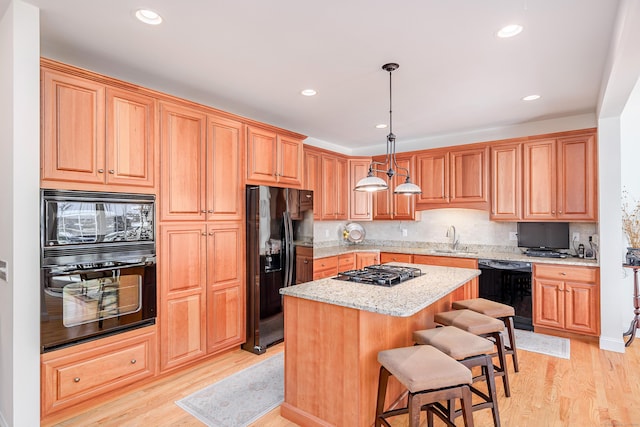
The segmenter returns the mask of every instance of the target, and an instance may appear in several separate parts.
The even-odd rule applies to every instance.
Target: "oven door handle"
[[[98,272],[116,270],[126,268],[138,267],[142,267],[147,265],[150,263],[142,261],[144,262],[139,262],[128,264],[123,264],[100,268],[88,269],[81,269],[77,270],[63,271],[55,275],[68,275]]]

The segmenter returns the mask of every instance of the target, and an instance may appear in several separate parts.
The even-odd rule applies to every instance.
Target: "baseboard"
[[[605,337],[601,336],[599,342],[599,348],[603,350],[611,351],[621,353],[625,353],[625,342],[621,338],[617,338]]]

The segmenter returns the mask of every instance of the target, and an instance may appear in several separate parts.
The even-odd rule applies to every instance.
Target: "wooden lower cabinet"
[[[313,248],[309,247],[301,246],[296,246],[296,274],[295,272],[296,284],[308,282],[314,280],[313,275],[314,262],[313,257]]]
[[[338,272],[338,256],[331,256],[329,257],[325,257],[314,260],[313,267],[313,280],[317,280],[334,276],[336,276]]]
[[[542,327],[595,336],[600,334],[600,326],[599,269],[591,267],[534,264],[533,306],[534,316],[533,321],[534,327]]]
[[[153,376],[157,373],[157,342],[156,325],[81,344],[48,353],[41,354],[41,418],[110,392],[120,393],[123,387]]]
[[[396,253],[384,252],[380,252],[380,263],[383,264],[391,262],[413,263],[413,254]]]
[[[356,268],[356,253],[347,253],[345,254],[340,254],[338,257],[338,273],[345,271],[352,270]]]
[[[230,348],[243,342],[245,333],[244,322],[244,275],[243,260],[244,243],[243,222],[218,222],[214,223],[178,223],[161,225],[159,247],[161,271],[159,281],[160,309],[160,368],[162,372],[179,367],[215,352]]]
[[[419,255],[413,255],[413,262],[416,264],[420,264],[442,266],[463,268],[478,269],[478,260],[470,258],[463,258],[443,256]],[[476,277],[461,287],[455,290],[452,294],[452,301],[465,300],[479,297],[479,285],[478,278]]]
[[[380,254],[376,252],[355,252],[356,260],[356,269],[362,269],[366,267],[371,265],[375,265],[380,263]]]

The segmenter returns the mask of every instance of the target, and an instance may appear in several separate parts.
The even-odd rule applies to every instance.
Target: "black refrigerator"
[[[312,191],[263,186],[246,186],[246,234],[247,298],[246,341],[241,348],[257,354],[264,353],[269,346],[284,341],[284,322],[282,300],[279,289],[296,284],[296,246],[313,246],[313,195]]]

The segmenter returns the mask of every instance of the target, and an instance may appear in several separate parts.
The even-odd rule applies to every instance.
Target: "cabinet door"
[[[313,280],[318,280],[324,278],[336,276],[338,272],[338,256],[332,256],[313,260]]]
[[[421,188],[422,194],[415,196],[417,205],[426,205],[447,203],[449,198],[449,156],[447,150],[430,150],[416,155],[417,172],[415,181]]]
[[[277,152],[277,133],[259,128],[247,126],[247,182],[257,184],[273,184],[277,182],[278,153]]]
[[[392,186],[389,191],[391,197],[393,202],[393,220],[411,220],[415,219],[415,195],[411,195],[393,194],[393,190],[399,185],[405,182],[406,178],[407,177],[395,175],[392,180]],[[414,157],[402,158],[398,157],[397,161],[399,168],[404,168],[408,170],[410,176],[413,176],[414,170]],[[400,172],[405,173],[407,172],[404,170],[400,169]]]
[[[597,220],[597,168],[595,134],[575,137],[557,139],[557,146],[558,181],[557,190],[557,218],[568,221],[577,220]]]
[[[331,155],[323,154],[321,157],[322,185],[323,190],[321,200],[322,212],[321,219],[326,220],[331,220],[336,219],[337,211],[337,202],[336,193],[338,184],[338,180],[336,170],[337,158]]]
[[[356,253],[347,253],[346,254],[342,254],[338,256],[338,272],[342,272],[355,269],[356,267]]]
[[[294,188],[302,188],[302,173],[303,151],[303,144],[300,140],[283,136],[277,136],[277,182],[283,186]]]
[[[336,174],[336,189],[335,193],[336,203],[336,219],[341,220],[346,220],[348,217],[348,194],[350,191],[348,177],[348,162],[346,158],[338,157],[336,160],[335,176]]]
[[[528,142],[523,144],[524,154],[524,177],[523,181],[524,189],[524,206],[523,219],[530,220],[536,220],[555,219],[556,215],[556,155],[555,140],[545,140],[543,141]]]
[[[551,280],[547,279],[534,278],[533,301],[533,306],[534,316],[533,321],[534,325],[556,328],[564,328],[564,312],[565,298],[564,285],[562,281]]]
[[[370,253],[364,252],[358,252],[355,254],[356,258],[356,269],[362,269],[368,266],[373,265],[379,264],[379,258],[380,258],[379,254],[374,252]]]
[[[207,349],[209,353],[223,350],[242,343],[245,339],[245,310],[243,262],[244,243],[243,223],[235,222],[230,224],[219,223],[208,226],[207,250]]]
[[[295,284],[305,283],[313,280],[313,267],[314,263],[313,256],[313,249],[301,246],[296,246],[296,273],[295,271],[296,282]]]
[[[150,97],[114,88],[107,88],[106,95],[106,112],[107,116],[106,139],[106,183],[149,187],[155,187],[155,170],[157,162],[156,157],[157,150],[156,143],[156,100]]]
[[[353,191],[358,181],[367,176],[370,163],[370,159],[356,160],[350,160],[348,161],[349,167],[349,184],[347,189],[349,202],[349,214],[348,218],[352,220],[372,220],[372,194],[369,192]]]
[[[599,303],[598,286],[593,284],[572,282],[565,282],[565,289],[566,298],[565,311],[565,328],[570,331],[593,335],[599,335]]]
[[[517,220],[521,219],[522,190],[521,179],[522,174],[521,169],[522,156],[521,153],[521,144],[511,144],[507,145],[500,145],[491,147],[491,219],[496,220]]]
[[[159,263],[161,269],[159,282],[160,298],[160,364],[163,371],[175,368],[204,356],[206,352],[206,232],[206,227],[203,223],[183,224],[160,225],[160,237],[159,246],[161,263]]]
[[[314,198],[313,215],[315,220],[320,220],[322,215],[322,180],[321,157],[320,153],[305,146],[304,157],[305,166],[304,171],[304,182],[305,188],[314,192]]]
[[[461,150],[454,150],[450,151],[450,189],[449,200],[451,204],[458,203],[477,203],[488,202],[488,158],[489,154],[488,150],[488,146],[478,148]]]
[[[198,110],[166,103],[162,103],[160,107],[161,113],[161,190],[160,211],[162,220],[204,220],[206,216],[206,205],[205,201],[206,193],[206,115]]]
[[[244,161],[243,157],[244,151],[243,128],[242,123],[209,115],[208,120],[207,147],[207,194],[206,198],[207,210],[207,220],[242,220],[244,213],[244,202],[243,169]]]
[[[43,150],[42,157],[42,181],[48,180],[100,184],[105,183],[105,86],[92,81],[43,69],[41,77],[42,91]]]

